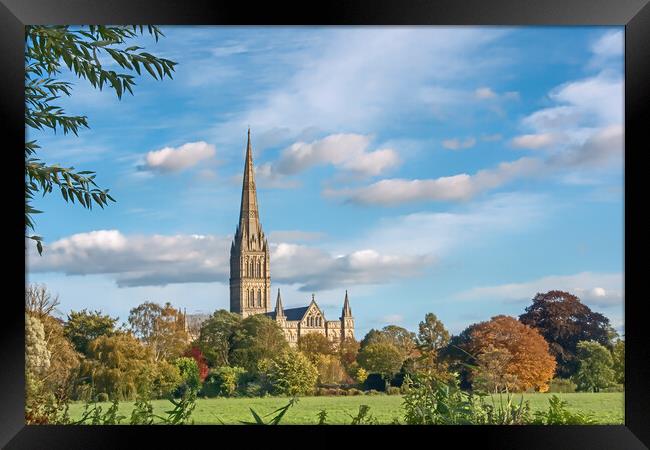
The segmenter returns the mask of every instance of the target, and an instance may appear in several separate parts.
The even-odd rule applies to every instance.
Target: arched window
[[[261,307],[262,305],[262,297],[261,290],[258,290],[258,307]]]

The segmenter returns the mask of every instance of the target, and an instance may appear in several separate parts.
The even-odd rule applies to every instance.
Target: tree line
[[[209,397],[257,396],[354,395],[384,391],[390,394],[407,394],[424,379],[448,385],[456,383],[461,391],[487,393],[504,392],[581,390],[596,391],[622,385],[624,377],[624,342],[613,329],[604,315],[593,311],[572,294],[556,290],[536,295],[523,314],[517,318],[502,315],[470,326],[453,337],[434,313],[427,313],[415,333],[395,324],[371,330],[359,341],[347,339],[341,344],[332,343],[323,335],[314,333],[301,337],[297,347],[290,347],[277,323],[264,315],[242,316],[218,309],[202,323],[195,333],[189,334],[184,314],[169,303],[144,302],[131,310],[126,322],[117,327],[118,319],[97,311],[71,311],[64,320],[58,317],[59,300],[42,285],[29,285],[26,294],[26,342],[27,418],[30,423],[50,423],[59,406],[70,400],[93,402],[164,398],[181,399],[190,395]]]

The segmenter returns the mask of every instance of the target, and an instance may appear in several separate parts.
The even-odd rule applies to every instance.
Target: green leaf
[[[265,425],[265,424],[262,418],[251,408],[249,408],[258,425]]]

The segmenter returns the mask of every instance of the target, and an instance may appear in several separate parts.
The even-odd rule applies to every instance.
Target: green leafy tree
[[[315,366],[310,362],[308,358],[301,353],[294,350],[286,350],[271,360],[264,372],[265,375],[271,387],[271,392],[277,395],[288,395],[293,396],[304,395],[308,395],[312,393],[318,378],[318,372]]]
[[[87,116],[69,114],[55,103],[62,95],[71,96],[73,84],[57,79],[65,69],[79,78],[87,80],[93,87],[102,90],[104,86],[111,88],[120,99],[126,91],[132,94],[136,76],[146,72],[155,79],[172,78],[175,62],[147,53],[141,46],[129,45],[129,41],[145,33],[144,26],[107,26],[95,25],[75,27],[56,25],[25,26],[25,122],[27,127],[34,130],[50,129],[55,132],[59,130],[77,135],[81,128],[88,128]],[[45,195],[57,188],[66,202],[78,201],[81,206],[91,209],[94,203],[102,208],[110,201],[115,201],[107,189],[101,189],[95,182],[95,173],[91,171],[76,171],[73,166],[67,168],[45,163],[36,155],[40,147],[35,140],[27,140],[25,144],[25,193],[26,201],[25,220],[27,229],[36,230],[33,215],[43,212],[32,207],[32,200],[37,193]],[[146,31],[157,40],[163,34],[157,26],[147,26]],[[106,69],[105,57],[121,66],[118,71]],[[35,235],[26,236],[36,241],[38,252],[42,252],[42,237]]]
[[[417,356],[417,339],[416,334],[396,325],[389,325],[380,330],[371,329],[360,343],[360,353],[367,346],[374,343],[390,343],[399,351],[403,362],[408,359]]]
[[[580,341],[577,346],[577,356],[579,364],[578,370],[575,377],[579,390],[597,392],[601,389],[607,387],[613,383],[615,375],[613,368],[613,362],[612,355],[606,347],[595,341]]]
[[[235,333],[239,328],[242,320],[241,316],[222,309],[214,312],[201,326],[198,339],[197,344],[211,367],[219,367],[228,366],[230,362],[231,342]]]
[[[613,368],[615,375],[615,382],[618,383],[623,384],[625,379],[625,343],[623,339],[618,339],[614,345],[612,352],[613,364]]]
[[[73,345],[77,351],[83,354],[88,354],[90,342],[101,336],[112,336],[115,332],[115,325],[118,319],[112,318],[108,315],[104,315],[99,311],[90,312],[85,309],[79,312],[71,311],[64,326],[64,333]]]
[[[358,355],[358,364],[369,372],[381,374],[387,384],[391,377],[395,375],[401,368],[403,361],[403,353],[393,343],[386,341],[381,341],[377,342],[373,342],[361,348]]]
[[[147,391],[151,388],[152,374],[156,372],[156,366],[151,349],[143,345],[139,340],[129,333],[119,333],[111,335],[102,335],[89,343],[87,357],[82,364],[82,372],[97,392],[107,394],[110,399],[133,399],[140,393]]]
[[[442,323],[434,313],[426,313],[424,321],[419,322],[418,331],[418,341],[420,348],[421,348],[427,351],[437,352],[448,344],[450,340],[450,335]]]
[[[414,360],[414,371],[422,371],[436,376],[441,379],[447,379],[450,375],[448,365],[444,362],[440,356],[440,351],[450,343],[450,335],[440,320],[432,313],[427,313],[423,321],[420,322],[418,328],[418,349],[420,352],[420,356]]]
[[[334,344],[324,335],[319,333],[310,333],[300,337],[298,343],[298,349],[314,363],[320,355],[333,355],[335,352]]]
[[[181,355],[188,345],[189,337],[185,329],[183,314],[169,303],[162,306],[152,302],[146,302],[130,310],[128,321],[132,330],[136,336],[142,339],[144,343],[152,348],[155,360],[169,359]]]
[[[554,290],[544,293],[539,293],[533,298],[532,303],[519,318],[520,322],[537,329],[549,344],[551,353],[556,358],[557,366],[557,376],[568,379],[576,373],[578,366],[576,355],[578,342],[593,340],[611,349],[611,339],[615,334],[607,317],[592,310],[580,301],[578,297],[567,292]]]
[[[265,359],[272,359],[284,353],[288,348],[288,344],[282,330],[275,321],[263,315],[252,315],[242,320],[240,325],[235,332],[232,338],[231,343],[230,360],[232,364],[245,368],[250,373],[256,373],[258,370],[259,362]]]

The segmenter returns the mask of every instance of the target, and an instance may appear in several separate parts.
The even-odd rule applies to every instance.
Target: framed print
[[[2,0],[2,110],[7,129],[7,198],[14,200],[6,217],[11,238],[8,285],[25,292],[24,304],[7,294],[2,332],[0,439],[3,448],[122,448],[142,437],[171,448],[195,440],[249,439],[259,433],[280,433],[276,441],[311,444],[317,431],[345,445],[375,445],[386,435],[407,442],[440,440],[499,448],[648,448],[648,348],[635,254],[642,254],[636,204],[642,204],[638,156],[647,115],[650,8],[645,0],[617,2],[414,1],[409,3],[356,1],[304,7],[193,2],[59,2]]]

